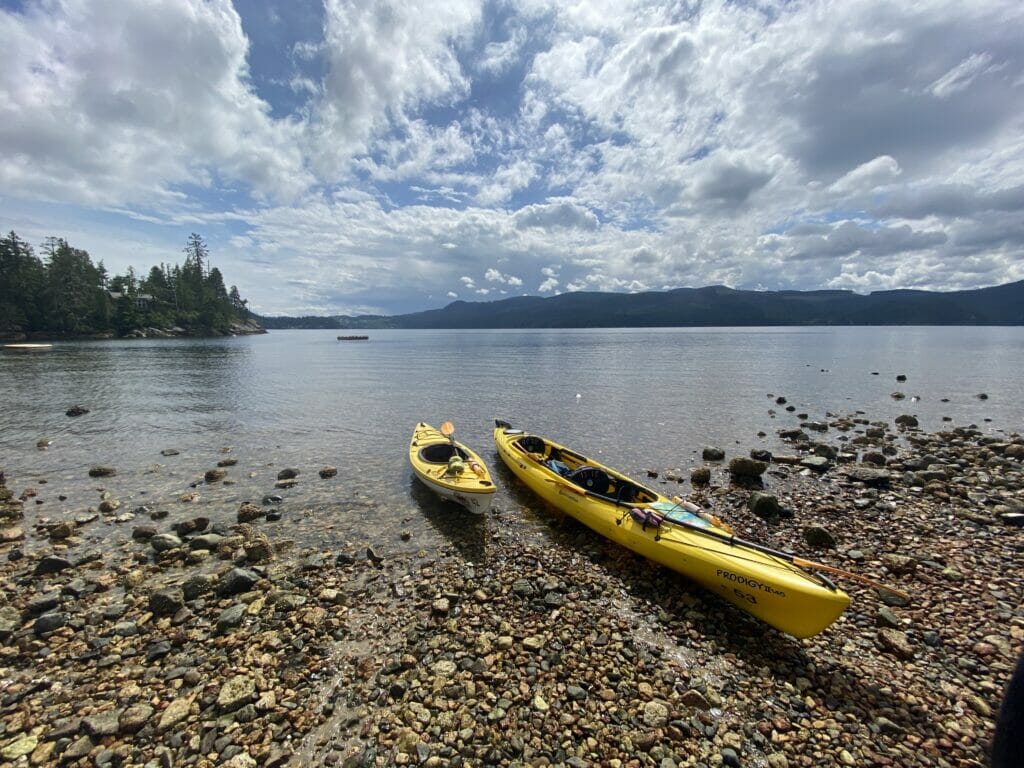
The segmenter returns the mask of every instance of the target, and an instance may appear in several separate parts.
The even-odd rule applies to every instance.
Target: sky
[[[379,0],[0,0],[0,227],[37,246],[48,236],[63,237],[117,274],[181,261],[189,232],[203,235],[215,267],[263,315],[400,314],[465,302],[586,290],[628,292],[720,285],[741,289],[959,290],[1024,280],[1024,5],[1018,0],[781,0],[718,2]]]

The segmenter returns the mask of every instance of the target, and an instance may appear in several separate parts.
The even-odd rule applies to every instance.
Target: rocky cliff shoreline
[[[185,498],[165,509],[125,508],[108,492],[96,507],[30,523],[25,508],[60,494],[63,483],[103,484],[104,467],[81,479],[56,478],[29,486],[10,476],[0,488],[0,755],[3,765],[281,766],[285,765],[566,766],[976,766],[984,764],[1001,695],[1024,638],[1024,534],[1021,529],[1024,438],[963,427],[927,434],[909,420],[886,425],[855,414],[804,424],[788,433],[791,454],[704,452],[708,459],[690,468],[651,467],[647,482],[689,495],[731,522],[740,534],[887,582],[912,594],[911,602],[844,582],[853,599],[847,613],[825,633],[802,642],[776,632],[681,578],[551,514],[541,535],[524,531],[519,506],[536,503],[523,493],[484,520],[464,518],[462,538],[441,550],[411,554],[353,541],[307,550],[266,532],[287,506],[274,497],[221,510],[218,519],[196,518]],[[87,550],[75,534],[98,519],[133,530],[125,546]],[[220,467],[196,468],[211,485],[243,469],[227,458]],[[317,482],[333,482],[334,468],[324,467]],[[297,478],[282,471],[282,488]]]
[[[0,331],[0,342],[7,343],[51,341],[102,340],[118,338],[148,338],[211,337],[265,334],[268,331],[253,319],[237,321],[224,328],[213,329],[207,328],[187,328],[179,326],[165,327],[144,327],[135,329],[120,337],[110,332],[82,335],[57,335],[46,332],[25,333],[20,331]]]

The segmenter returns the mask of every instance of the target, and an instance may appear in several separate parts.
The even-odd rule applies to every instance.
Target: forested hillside
[[[209,251],[200,234],[191,234],[184,248],[184,264],[153,266],[142,279],[130,266],[125,274],[110,276],[101,260],[94,264],[89,253],[53,236],[41,244],[42,257],[13,231],[0,240],[0,336],[7,338],[32,337],[69,337],[155,335],[214,335],[258,330],[236,287],[226,288],[219,268],[209,266]]]

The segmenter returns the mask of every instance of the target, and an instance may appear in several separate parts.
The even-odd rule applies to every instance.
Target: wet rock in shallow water
[[[214,533],[208,533],[194,537],[189,540],[189,548],[194,551],[202,550],[215,551],[226,538],[222,535]]]
[[[262,504],[267,505],[271,505],[278,504],[282,503],[283,499],[280,495],[267,494],[262,499]]]
[[[204,474],[204,480],[208,485],[222,480],[227,474],[226,470],[219,468],[207,470]]]
[[[822,456],[808,456],[800,460],[800,465],[815,472],[824,472],[830,468],[832,464],[831,460],[829,458]]]
[[[842,470],[843,474],[852,481],[859,482],[870,488],[885,488],[889,487],[891,480],[891,475],[889,471],[861,464],[847,467]]]
[[[100,513],[109,514],[115,511],[121,506],[121,502],[117,499],[104,499],[99,506]]]
[[[263,510],[258,506],[250,502],[243,502],[239,508],[237,515],[237,521],[240,523],[245,523],[253,521],[264,516]]]
[[[221,579],[217,586],[217,594],[222,597],[227,597],[243,593],[251,590],[259,580],[259,576],[251,570],[239,568],[234,568],[226,573]]]
[[[834,535],[826,529],[820,526],[809,526],[804,529],[803,534],[805,542],[810,546],[816,548],[828,549],[835,548],[837,543]]]
[[[149,524],[143,524],[135,527],[132,532],[132,538],[136,540],[148,540],[157,535],[158,531],[157,526]]]
[[[38,562],[34,571],[35,576],[56,573],[72,568],[73,564],[65,558],[54,555],[46,555]]]
[[[825,458],[831,461],[835,461],[838,458],[839,452],[835,447],[826,443],[816,443],[811,446],[811,450],[814,456]]]
[[[725,459],[725,452],[720,448],[713,446],[705,446],[702,451],[702,459],[706,461],[720,461]]]
[[[148,605],[151,612],[157,616],[172,616],[184,606],[184,597],[182,589],[178,587],[172,587],[153,592],[150,596]]]
[[[183,546],[183,541],[177,536],[170,533],[163,533],[152,537],[150,540],[150,545],[154,551],[160,553]]]
[[[887,463],[887,459],[884,454],[876,451],[868,451],[863,454],[862,461],[864,464],[868,464],[880,467],[884,467]]]
[[[222,468],[225,467],[229,467],[237,465],[237,459],[233,458],[226,458],[218,461],[217,466]]]
[[[254,532],[251,537],[244,545],[244,549],[246,560],[251,563],[257,563],[271,560],[274,556],[274,551],[273,546],[269,539],[266,535],[259,532]]]
[[[88,414],[90,410],[81,406],[73,406],[66,411],[66,416],[74,418],[83,415]]]
[[[697,467],[691,473],[691,483],[695,486],[705,486],[711,483],[711,472],[709,468],[705,467]]]
[[[917,428],[919,425],[918,419],[914,415],[903,414],[895,418],[895,425],[906,428]]]
[[[108,477],[116,475],[116,469],[104,466],[95,466],[89,469],[88,474],[91,477],[95,478],[104,477]]]
[[[749,479],[758,478],[766,471],[768,465],[765,462],[750,458],[742,457],[735,457],[729,463],[728,470],[735,478],[745,478]]]
[[[166,457],[170,457],[179,455],[179,451],[175,449],[162,449],[160,452],[162,456]]]
[[[186,580],[182,586],[183,596],[186,601],[191,601],[202,595],[212,591],[216,581],[216,577],[211,574],[197,574]]]
[[[0,544],[4,544],[22,540],[24,537],[24,531],[18,527],[12,527],[8,528],[0,528]]]
[[[295,479],[300,473],[299,469],[293,468],[287,468],[280,470],[277,476],[277,480],[288,480]]]
[[[326,479],[335,477],[338,473],[337,468],[332,466],[328,466],[323,468],[319,471],[319,475],[322,479]]]
[[[48,532],[48,536],[51,541],[62,541],[71,537],[76,532],[76,524],[72,521],[63,521],[50,527]]]
[[[751,449],[750,454],[750,458],[758,461],[770,463],[773,457],[771,451],[764,449]]]
[[[171,526],[173,531],[180,537],[188,536],[192,534],[205,530],[209,526],[210,522],[209,518],[200,516],[195,518],[175,523]]]

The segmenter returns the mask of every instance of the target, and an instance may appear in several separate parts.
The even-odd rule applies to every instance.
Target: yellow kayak
[[[447,434],[421,421],[414,429],[409,447],[409,460],[415,475],[441,498],[456,502],[475,514],[484,514],[489,510],[495,491],[495,487],[486,466],[477,454],[461,443],[455,441],[450,436],[453,430],[448,422],[442,425]]]
[[[726,524],[691,503],[666,497],[597,462],[548,439],[513,429],[507,422],[497,421],[493,437],[501,459],[522,482],[547,502],[602,535],[639,554],[679,572],[779,630],[799,638],[814,636],[830,626],[849,605],[849,596],[822,575],[797,565],[795,556],[737,538]]]

